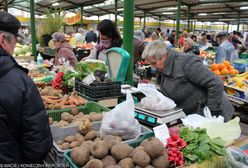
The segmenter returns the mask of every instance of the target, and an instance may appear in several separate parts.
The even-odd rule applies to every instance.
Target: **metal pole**
[[[211,29],[211,23],[210,21],[209,28],[209,32]]]
[[[159,17],[159,29],[161,26],[161,14]]]
[[[225,23],[223,21],[223,32],[225,28]]]
[[[30,22],[31,30],[32,46],[32,53],[34,56],[34,61],[37,61],[37,57],[36,42],[36,36],[35,21],[34,7],[35,3],[34,5],[34,0],[30,0]]]
[[[194,29],[193,25],[193,21],[189,22],[191,23],[190,26],[190,31],[193,31],[193,27]]]
[[[142,18],[140,16],[140,30],[142,28],[142,24],[141,20]]]
[[[238,17],[237,30],[239,33],[240,21],[240,12],[238,12]]]
[[[193,31],[195,34],[196,24],[196,20],[194,23],[194,31]]]
[[[118,4],[118,0],[115,0],[115,23],[117,26],[117,12]]]
[[[202,23],[202,32],[203,30],[203,21]]]
[[[4,9],[3,7],[4,11],[8,12],[8,0],[4,0]]]
[[[80,16],[81,14],[80,19],[80,24],[82,28],[83,26],[83,6],[81,6]]]
[[[126,78],[126,82],[127,80],[132,86],[133,78],[133,61],[134,43],[134,37],[133,39],[134,33],[134,0],[124,0],[124,21],[123,28],[124,26],[123,35],[123,47],[128,53],[129,51],[130,57],[131,55],[130,61]]]
[[[188,17],[187,30],[189,34],[190,31],[190,12],[191,6],[189,4],[188,9]]]
[[[180,14],[181,8],[180,10],[181,6],[181,0],[177,0],[177,14],[176,19],[177,19],[176,23],[177,21],[176,26],[176,46],[178,46],[178,40],[180,25]]]
[[[227,22],[227,34],[229,31],[229,22]]]
[[[146,26],[146,16],[147,12],[145,10],[144,13],[144,20],[143,25]]]
[[[100,21],[100,15],[96,15],[98,16],[98,25]]]

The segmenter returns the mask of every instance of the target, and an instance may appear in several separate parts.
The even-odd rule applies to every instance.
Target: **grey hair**
[[[167,45],[159,40],[155,40],[152,42],[148,43],[144,50],[142,54],[142,58],[145,59],[149,57],[154,57],[158,60],[162,59],[162,58],[165,53],[166,55],[168,51],[167,49]]]
[[[78,31],[78,33],[84,33],[86,31],[82,28],[79,28]]]
[[[136,31],[135,30],[134,37],[140,40],[141,41],[143,41],[145,38],[144,33],[140,30]]]
[[[190,38],[185,38],[184,41],[186,42],[191,46],[193,46],[194,41]]]
[[[4,31],[0,31],[0,33],[4,33],[5,39],[10,43],[13,38],[15,37],[15,35],[9,32]]]

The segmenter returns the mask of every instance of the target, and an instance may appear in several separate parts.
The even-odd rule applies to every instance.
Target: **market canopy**
[[[240,16],[240,23],[248,22],[248,9],[248,1],[240,0],[181,0],[181,20],[187,20],[189,16],[189,18],[194,21],[204,21],[217,22],[215,21],[229,22],[235,24],[238,22],[238,16]],[[91,16],[100,16],[108,14],[115,14],[115,0],[35,0],[36,5],[35,8],[36,14],[43,14],[47,9],[54,10],[58,9],[69,10],[76,13],[81,10],[80,7],[83,7],[83,15],[88,17]],[[148,17],[152,17],[158,20],[176,20],[177,10],[177,0],[135,0],[135,16],[141,18]],[[8,0],[9,6],[15,8],[20,9],[25,11],[29,11],[29,2],[24,0]],[[118,15],[123,16],[123,12],[124,0],[117,0],[118,4],[117,5],[118,8],[117,13]],[[4,0],[0,0],[1,8],[4,4]]]

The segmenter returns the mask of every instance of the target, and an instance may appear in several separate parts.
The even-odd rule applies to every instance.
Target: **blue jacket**
[[[0,163],[39,163],[46,157],[52,146],[52,137],[48,121],[48,117],[38,90],[32,80],[27,75],[28,71],[17,64],[15,60],[0,48],[0,129]]]
[[[232,65],[233,63],[233,62],[236,56],[235,52],[235,48],[234,48],[233,44],[226,40],[227,41],[222,42],[220,46],[217,48],[216,59],[216,63],[222,63],[226,60],[230,62]]]

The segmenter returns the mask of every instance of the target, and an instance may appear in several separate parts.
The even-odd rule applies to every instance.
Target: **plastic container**
[[[89,100],[94,101],[96,101],[108,98],[113,98],[120,97],[121,95],[121,83],[120,81],[106,82],[96,83],[92,83],[89,85],[86,84],[77,79],[75,81],[75,90],[81,94],[81,95]]]
[[[76,135],[77,131],[77,126],[73,126],[69,127],[61,128],[57,126],[53,126],[55,127],[51,127],[51,130],[53,138],[53,146],[51,152],[54,157],[54,159],[56,162],[57,163],[63,163],[64,159],[64,152],[69,151],[71,150],[61,150],[55,142],[59,140],[63,140],[64,138],[65,137],[69,135]],[[154,135],[152,131],[148,128],[144,126],[141,125],[141,134],[137,139],[133,139],[125,141],[122,142],[125,143],[133,145],[139,145],[145,137],[147,138],[152,136]],[[101,122],[94,122],[92,126],[93,127],[92,129],[97,131],[100,130],[101,124]]]
[[[78,106],[79,112],[83,112],[85,114],[89,114],[90,112],[94,112],[101,113],[106,111],[110,111],[111,110],[107,108],[102,106],[95,102],[87,102],[85,106]],[[64,111],[65,112],[71,113],[71,109],[63,109],[59,110],[48,110],[47,112],[50,118],[51,117],[52,117],[54,121],[57,121],[61,120],[61,115]]]
[[[40,65],[44,63],[43,57],[42,57],[40,53],[39,52],[37,59],[37,64]]]

